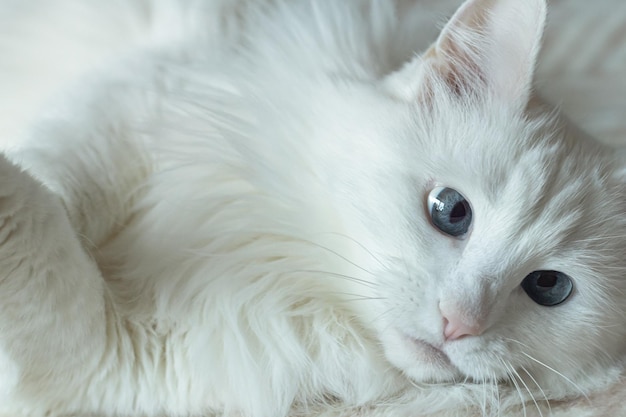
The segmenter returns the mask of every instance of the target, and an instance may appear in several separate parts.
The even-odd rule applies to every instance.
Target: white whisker
[[[528,376],[533,382],[537,387],[543,396],[548,407],[550,414],[552,414],[552,411],[550,402],[547,397],[544,391],[540,385],[528,370],[523,366],[521,366],[521,368]]]
[[[482,405],[482,414],[486,416],[487,404],[487,393],[486,380],[484,376],[483,375],[481,383],[483,392]]]
[[[379,286],[377,283],[373,282],[360,278],[354,277],[349,275],[333,272],[320,270],[306,269],[299,269],[291,271],[297,273],[303,273],[322,274],[344,279],[367,286],[369,288],[376,288]]]
[[[590,401],[588,397],[582,388],[580,387],[569,378],[558,371],[542,362],[528,354],[522,351],[521,353],[528,358],[533,361],[549,370],[553,372],[557,375],[561,377],[577,389],[588,402]]]
[[[524,397],[514,375],[512,374],[508,364],[503,360],[501,358],[500,361],[504,367],[506,371],[506,373],[509,379],[513,384],[515,388],[520,399],[523,410],[523,413],[524,417],[527,417],[527,412]]]
[[[509,338],[504,338],[504,340],[510,341],[520,345],[525,348],[527,349],[531,349],[531,347],[515,339]]]
[[[373,297],[359,296],[358,294],[344,293],[332,293],[334,294],[343,295],[354,296],[355,298],[341,300],[341,302],[350,302],[363,301],[382,300],[386,300],[386,298],[380,297]]]
[[[336,256],[350,264],[363,271],[371,275],[375,275],[372,272],[364,268],[353,261],[342,255],[336,251],[329,248],[325,246],[312,241],[306,240],[307,243],[313,246],[315,246],[328,252]],[[359,246],[363,247],[362,245]]]
[[[499,385],[497,382],[498,378],[496,376],[494,371],[492,374],[492,380],[494,381],[492,385],[494,391],[495,389],[495,396],[494,394],[495,402],[496,406],[497,416],[500,416],[501,412],[501,407]]]
[[[540,417],[543,417],[543,414],[534,396],[525,381],[521,377],[515,368],[509,363],[509,366],[514,375],[520,382],[524,387],[528,393],[536,408],[539,413]]]
[[[385,267],[385,264],[381,261],[366,247],[360,242],[351,237],[341,233],[335,232],[327,232],[324,234],[327,234],[339,236],[347,239],[353,242],[359,246],[361,248],[377,262],[381,267]]]

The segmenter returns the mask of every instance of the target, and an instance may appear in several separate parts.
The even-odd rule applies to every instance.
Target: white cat
[[[272,1],[158,0],[128,3],[59,0],[57,13],[72,16],[72,10],[89,10],[94,20],[81,22],[115,34],[117,17],[139,28],[130,49],[69,85],[60,98],[52,99],[0,164],[0,413],[12,416],[247,416],[270,417],[312,415],[419,416],[440,411],[453,416],[549,413],[547,400],[585,395],[615,380],[626,345],[625,162],[615,152],[579,135],[531,99],[531,80],[545,19],[544,0],[467,0],[450,20],[434,45],[420,55],[420,5],[401,8],[387,0],[280,0]],[[89,50],[90,38],[74,40]]]

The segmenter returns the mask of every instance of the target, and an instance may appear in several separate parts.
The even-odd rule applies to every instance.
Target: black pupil
[[[557,282],[557,278],[555,274],[543,273],[537,280],[537,285],[538,287],[547,288],[551,288],[555,286]]]
[[[464,202],[457,202],[453,207],[450,214],[450,222],[453,223],[457,223],[461,221],[466,217],[467,213],[466,207]]]

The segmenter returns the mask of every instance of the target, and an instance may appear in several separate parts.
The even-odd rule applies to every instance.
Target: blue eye
[[[432,223],[435,227],[445,234],[454,237],[460,237],[466,234],[469,230],[472,220],[472,211],[469,202],[457,191],[451,188],[443,187],[437,187],[431,191],[428,197],[428,208]]]
[[[558,271],[542,270],[544,271],[535,271],[530,274],[522,281],[521,286],[530,298],[539,305],[546,306],[554,306],[560,304],[568,299],[572,292],[573,288],[573,284],[570,278],[566,275]]]

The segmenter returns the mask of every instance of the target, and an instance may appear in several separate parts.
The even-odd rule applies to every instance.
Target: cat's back
[[[432,40],[435,34],[434,22],[441,19],[441,13],[418,6],[400,7],[394,2],[323,2],[258,0],[188,0],[97,1],[59,0],[53,4],[40,0],[27,1],[3,0],[0,4],[0,70],[2,77],[0,88],[0,109],[4,116],[0,122],[0,145],[10,143],[38,113],[49,98],[94,69],[119,66],[126,58],[147,50],[174,51],[181,48],[190,50],[194,56],[213,55],[219,50],[229,49],[235,53],[245,50],[254,50],[277,62],[272,70],[279,71],[281,58],[287,61],[286,69],[299,62],[313,72],[321,67],[330,70],[340,68],[380,75],[394,68]],[[252,66],[263,65],[255,61]]]
[[[222,48],[241,32],[242,23],[234,11],[247,1],[206,0],[124,1],[92,1],[62,0],[51,3],[40,0],[27,1],[1,0],[0,5],[0,71],[2,78],[0,85],[0,110],[3,115],[0,125],[0,146],[5,147],[12,144],[25,128],[50,102],[50,98],[62,94],[78,80],[95,70],[120,66],[120,62],[145,50],[164,50],[193,39],[202,41],[211,48]]]

